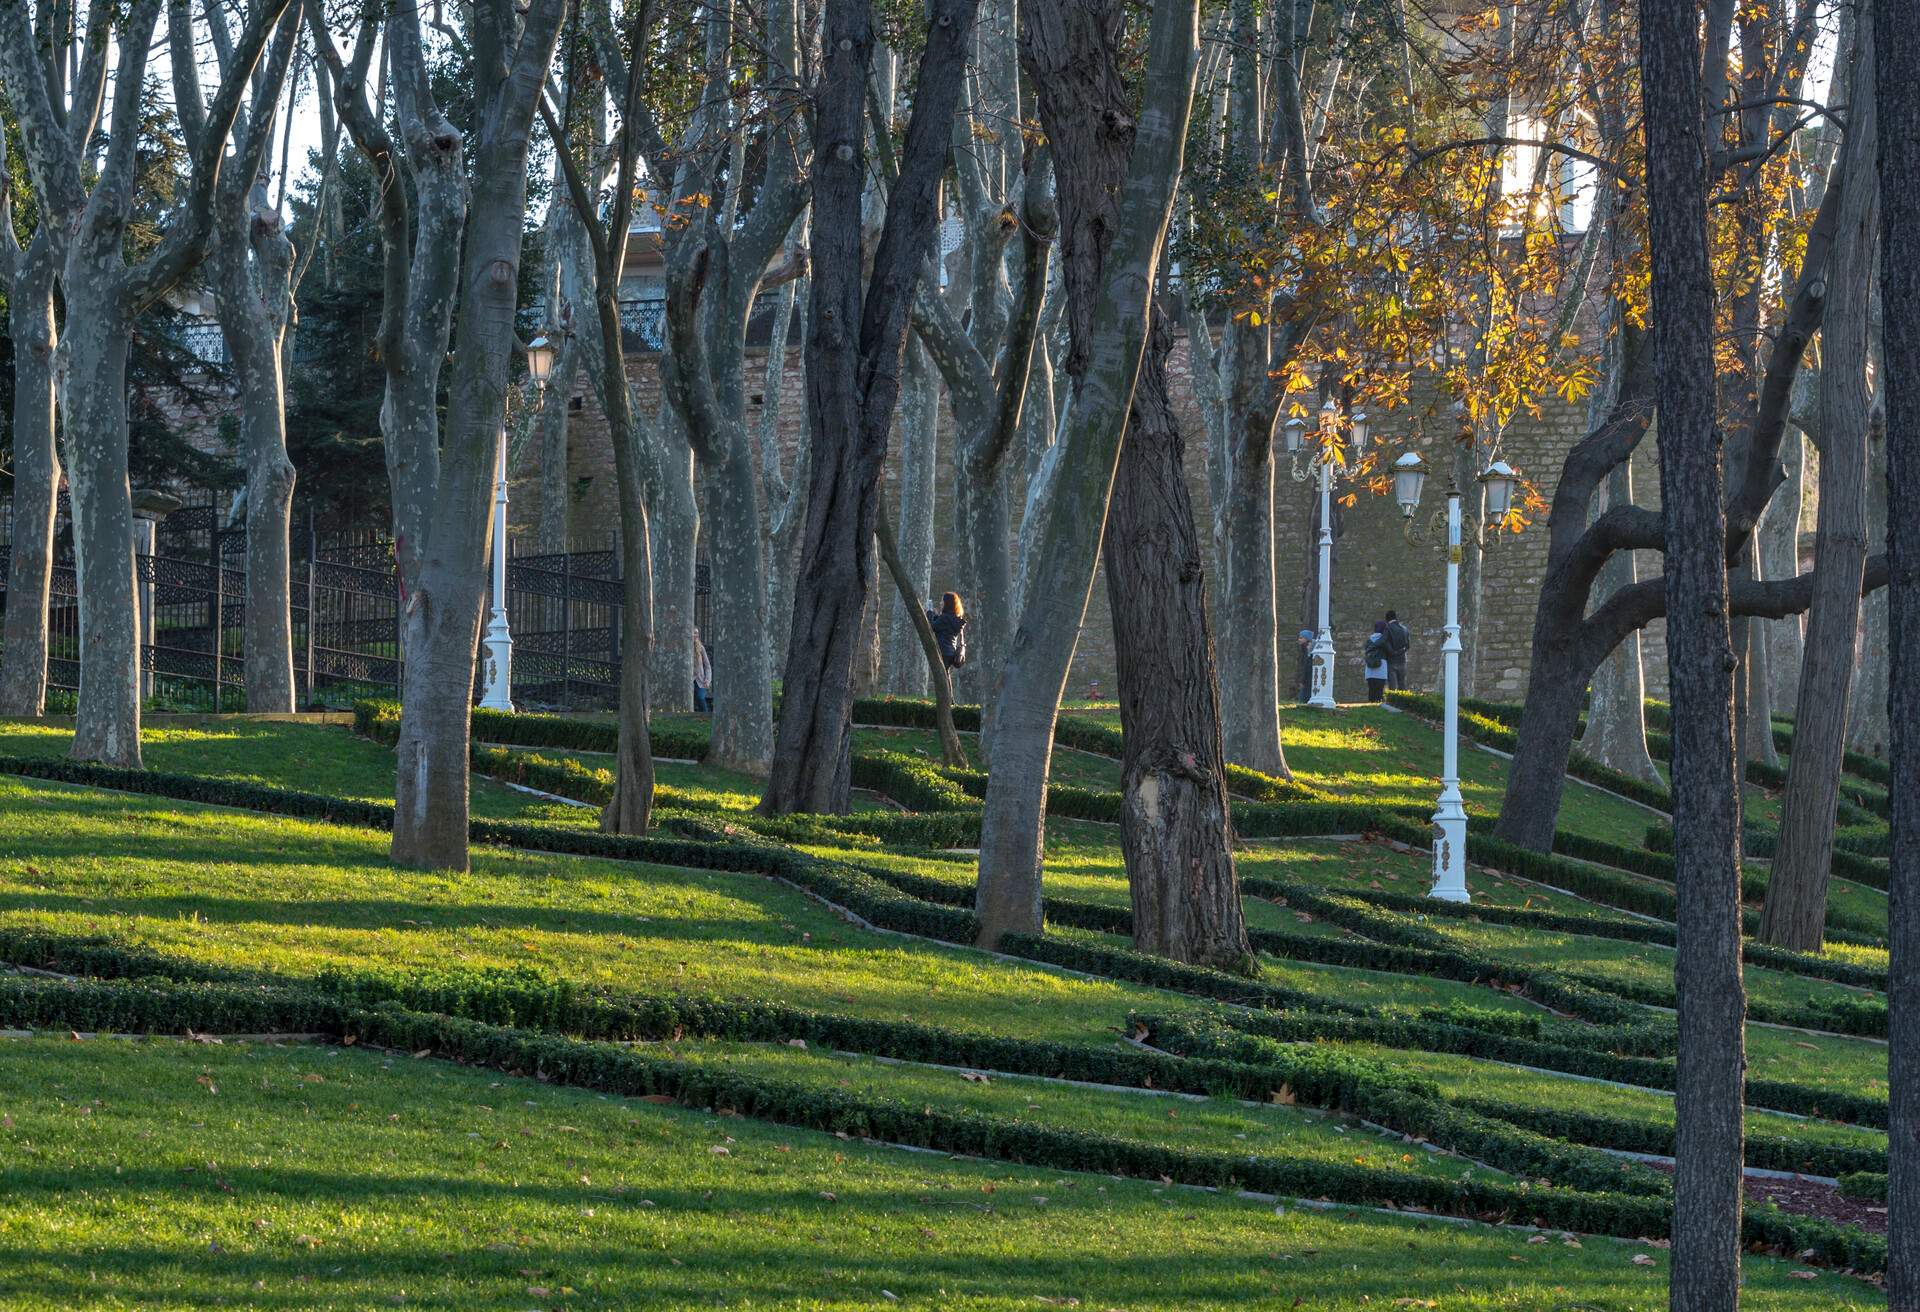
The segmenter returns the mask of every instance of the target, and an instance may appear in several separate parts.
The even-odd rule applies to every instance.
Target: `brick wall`
[[[1360,487],[1354,506],[1337,509],[1331,609],[1336,639],[1336,696],[1355,701],[1365,696],[1358,654],[1363,636],[1387,609],[1396,609],[1415,635],[1408,673],[1413,687],[1431,686],[1437,677],[1445,569],[1442,554],[1432,545],[1411,546],[1403,539],[1401,517],[1391,495],[1376,497]],[[1479,695],[1514,701],[1525,693],[1533,621],[1546,546],[1544,523],[1507,537],[1485,554]],[[581,407],[571,415],[569,473],[573,531],[578,545],[600,545],[618,521],[605,423],[583,377],[573,389]],[[1278,614],[1282,637],[1283,687],[1290,681],[1291,633],[1311,625],[1305,569],[1312,555],[1313,482],[1292,480],[1283,461],[1276,491]],[[1547,500],[1564,455],[1585,430],[1585,403],[1553,403],[1512,423],[1503,441],[1507,459],[1531,478]],[[1205,428],[1193,395],[1187,346],[1182,340],[1168,363],[1173,396],[1187,441],[1187,465],[1203,542],[1211,557],[1210,513],[1205,476]],[[1115,691],[1113,643],[1104,577],[1096,579],[1069,684],[1069,695],[1082,696],[1093,681],[1107,697]],[[1438,466],[1440,436],[1452,428],[1437,397],[1416,393],[1409,407],[1375,418],[1375,437],[1392,455],[1411,445]],[[958,585],[953,573],[951,415],[942,409],[933,593]],[[791,351],[779,405],[781,438],[789,457],[806,432],[797,347]],[[530,534],[538,516],[538,473],[524,464],[513,473],[513,531]],[[651,412],[659,396],[657,358],[636,356],[629,365],[643,412]],[[1647,671],[1650,695],[1664,696],[1664,651],[1658,624],[1648,631]],[[1659,505],[1650,439],[1635,462],[1637,501]],[[750,423],[760,422],[764,355],[748,354]],[[1444,474],[1429,477],[1425,508],[1442,505]],[[1642,569],[1659,568],[1656,554],[1642,561]]]

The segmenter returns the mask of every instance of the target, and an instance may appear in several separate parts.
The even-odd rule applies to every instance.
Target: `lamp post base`
[[[482,708],[511,713],[514,709],[510,691],[512,643],[504,616],[496,614],[484,640],[486,668],[485,692],[479,704]]]
[[[1311,650],[1311,684],[1308,705],[1325,710],[1336,710],[1337,706],[1333,693],[1334,675],[1334,650],[1331,634],[1323,629],[1313,644]]]
[[[1433,819],[1433,884],[1429,895],[1435,899],[1467,904],[1472,899],[1466,883],[1467,818],[1457,784],[1453,782],[1443,793]]]

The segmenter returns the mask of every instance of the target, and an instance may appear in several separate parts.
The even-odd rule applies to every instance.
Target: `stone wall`
[[[1366,695],[1358,651],[1373,622],[1394,608],[1415,634],[1408,675],[1415,688],[1433,686],[1438,674],[1445,566],[1437,546],[1407,544],[1393,497],[1350,486],[1354,504],[1336,509],[1332,601],[1336,648],[1336,696],[1357,701]],[[1506,535],[1485,555],[1478,695],[1517,701],[1525,692],[1534,614],[1547,543],[1544,522],[1519,535]],[[603,546],[618,521],[605,423],[583,376],[574,386],[568,481],[576,546]],[[1282,635],[1283,687],[1290,683],[1291,634],[1312,624],[1306,568],[1312,556],[1313,482],[1291,480],[1283,456],[1276,490],[1278,615]],[[1585,432],[1585,404],[1556,402],[1515,420],[1504,437],[1504,454],[1551,501],[1553,479],[1569,447]],[[1105,579],[1096,579],[1068,688],[1069,696],[1115,695],[1115,667]],[[1452,428],[1437,397],[1417,393],[1409,406],[1375,418],[1374,433],[1390,458],[1411,444],[1437,467],[1444,437]],[[1194,397],[1184,340],[1169,360],[1170,383],[1187,441],[1187,462],[1202,538],[1210,551],[1211,512],[1205,478],[1205,427]],[[960,586],[953,572],[951,418],[943,409],[933,593]],[[781,438],[790,459],[806,428],[798,348],[790,353],[779,405]],[[513,472],[513,531],[530,535],[538,517],[537,454],[529,445],[527,459]],[[629,364],[643,412],[659,403],[657,358],[636,356]],[[1650,630],[1647,668],[1650,695],[1664,696],[1664,661],[1658,625]],[[1658,505],[1650,440],[1635,466],[1641,504]],[[759,423],[764,356],[749,354],[750,422]],[[1425,509],[1442,506],[1446,476],[1437,472],[1428,481]]]

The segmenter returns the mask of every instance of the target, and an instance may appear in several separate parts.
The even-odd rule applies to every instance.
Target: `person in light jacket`
[[[1382,702],[1389,677],[1390,651],[1386,621],[1378,621],[1368,636],[1363,654],[1364,670],[1370,702]]]
[[[696,625],[692,630],[694,669],[694,710],[698,713],[711,713],[712,707],[711,695],[712,671],[710,659]]]

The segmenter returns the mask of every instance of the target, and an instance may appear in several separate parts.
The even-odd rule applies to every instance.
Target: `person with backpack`
[[[1387,621],[1378,621],[1367,638],[1363,653],[1364,671],[1368,689],[1369,702],[1378,703],[1382,701],[1389,677],[1389,640],[1387,634]]]
[[[1399,620],[1395,611],[1389,609],[1385,616],[1385,634],[1387,641],[1387,660],[1389,687],[1403,690],[1407,688],[1406,659],[1411,643],[1410,629]]]
[[[966,617],[962,601],[957,593],[950,591],[944,594],[940,611],[926,611],[927,618],[938,643],[943,663],[949,671],[965,666],[968,658],[965,640]]]

